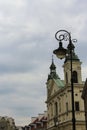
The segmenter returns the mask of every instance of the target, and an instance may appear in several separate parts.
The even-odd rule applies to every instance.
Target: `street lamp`
[[[74,93],[73,82],[73,78],[72,63],[72,58],[73,54],[72,56],[74,49],[73,41],[74,42],[76,42],[76,39],[71,39],[71,36],[69,32],[65,30],[60,30],[56,32],[55,37],[58,42],[59,40],[59,48],[53,51],[54,54],[60,59],[62,59],[66,57],[68,52],[69,56],[70,56],[70,62],[71,76],[71,93],[72,107],[72,124],[73,130],[76,130],[75,123],[75,119],[74,104]],[[62,44],[63,39],[65,41],[69,41],[69,43],[67,47],[69,49],[65,49],[63,46],[63,42]]]

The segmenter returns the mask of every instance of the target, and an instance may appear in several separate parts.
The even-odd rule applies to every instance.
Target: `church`
[[[46,84],[47,92],[47,98],[46,102],[47,106],[47,120],[48,118],[47,125],[47,130],[72,130],[72,108],[71,91],[71,79],[70,61],[70,57],[69,53],[68,53],[67,56],[65,58],[64,65],[63,63],[64,80],[62,80],[59,76],[56,71],[56,66],[52,57],[52,62],[50,66],[50,72],[48,76]],[[85,130],[85,117],[84,106],[84,102],[81,96],[82,96],[83,86],[84,88],[84,82],[82,81],[81,64],[82,63],[78,57],[75,52],[75,46],[73,51],[72,58],[72,62],[73,76],[73,80],[74,98],[74,104],[75,120],[75,124],[76,130]],[[69,52],[69,47],[68,50],[68,51]]]

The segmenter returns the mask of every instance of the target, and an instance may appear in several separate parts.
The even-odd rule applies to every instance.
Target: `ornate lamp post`
[[[74,93],[73,82],[73,78],[72,63],[72,55],[74,48],[73,42],[74,42],[78,41],[75,39],[71,39],[71,36],[69,32],[65,30],[60,30],[56,32],[55,37],[58,42],[59,40],[59,48],[53,51],[54,54],[60,59],[61,59],[65,58],[69,50],[70,52],[69,51],[70,57],[70,62],[71,76],[71,93],[72,107],[72,124],[73,130],[76,130],[75,123],[75,118],[74,103]],[[68,47],[67,48],[69,49],[65,49],[62,44],[64,43],[62,43],[63,39],[65,41],[69,41]]]

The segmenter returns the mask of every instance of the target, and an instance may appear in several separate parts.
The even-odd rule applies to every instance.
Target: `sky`
[[[53,50],[58,47],[58,42],[55,38],[55,34],[59,29],[64,29],[71,33],[72,39],[77,39],[77,43],[75,43],[75,49],[76,53],[79,57],[82,63],[82,78],[85,82],[87,75],[87,55],[86,57],[87,49],[87,0],[64,0],[66,1],[58,0],[4,0],[0,0],[0,116],[8,116],[14,118],[16,125],[28,125],[31,117],[38,116],[39,113],[43,113],[46,109],[46,103],[45,105],[46,97],[46,84],[48,75],[50,72],[49,68],[51,64],[52,60]],[[62,80],[63,78],[63,70],[62,66],[64,61],[58,59],[54,55],[54,62],[57,68],[57,73]],[[66,46],[67,43],[63,45]]]

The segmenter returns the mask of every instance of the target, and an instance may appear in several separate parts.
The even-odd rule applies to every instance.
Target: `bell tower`
[[[72,54],[72,66],[73,74],[72,75],[73,79],[73,83],[75,83],[82,84],[82,80],[81,69],[81,63],[82,63],[78,57],[75,53],[74,49],[75,49],[74,45],[72,43],[72,49],[73,47]],[[70,64],[71,61],[70,56],[70,49],[68,45],[67,50],[68,48],[68,53],[65,59],[64,66],[63,64],[64,70],[64,78],[65,84],[70,84],[71,82],[71,73],[70,66],[71,62]]]
[[[52,62],[50,66],[50,74],[48,76],[48,81],[51,79],[56,78],[54,79],[58,78],[59,78],[59,77],[56,72],[56,67],[54,63],[53,56],[52,57]]]

